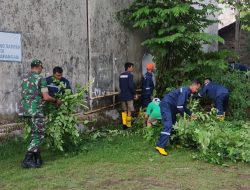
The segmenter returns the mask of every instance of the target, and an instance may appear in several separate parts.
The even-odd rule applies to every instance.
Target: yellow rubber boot
[[[133,126],[131,125],[132,117],[131,116],[127,116],[126,125],[129,129],[130,128]]]
[[[158,154],[164,155],[162,156],[167,156],[169,154],[164,150],[166,149],[156,146],[155,149],[156,150],[160,153]]]
[[[225,119],[225,115],[217,115],[218,120],[220,121],[224,121]]]
[[[127,125],[127,113],[126,112],[122,112],[122,123],[123,125]]]

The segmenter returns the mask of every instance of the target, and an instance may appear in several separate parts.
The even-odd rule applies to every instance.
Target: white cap
[[[161,102],[159,98],[155,98],[151,101],[158,104]]]

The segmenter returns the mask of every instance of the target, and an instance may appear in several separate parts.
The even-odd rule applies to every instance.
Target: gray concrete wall
[[[102,91],[113,91],[113,84],[116,92],[118,89],[118,85],[119,75],[124,69],[124,63],[128,61],[136,64],[136,73],[141,73],[141,68],[140,66],[143,54],[141,46],[140,34],[133,33],[127,29],[118,22],[116,18],[116,12],[122,10],[128,6],[128,0],[90,0],[89,3],[89,20],[90,48],[90,60],[91,58],[90,73],[91,73],[90,80],[94,81],[92,88],[94,93],[96,88]],[[141,75],[135,74],[135,81],[139,81]]]
[[[17,0],[4,0],[0,2],[0,11],[2,16],[0,18],[0,31],[18,32],[22,32],[22,50],[23,58],[21,63],[0,62],[0,84],[1,88],[0,95],[0,114],[11,114],[15,113],[20,94],[18,90],[21,76],[29,69],[31,60],[35,58],[41,59],[44,63],[44,76],[52,73],[52,68],[58,65],[63,67],[65,76],[71,80],[73,85],[78,81],[85,83],[87,82],[87,50],[86,5],[85,1],[79,0],[70,1],[62,0],[38,0],[34,1],[30,0],[25,0],[21,1]]]
[[[203,45],[203,49],[205,52],[216,51],[218,50],[218,44],[217,42],[213,42],[215,43]],[[218,35],[218,23],[214,23],[216,24],[213,24],[206,28],[204,31],[211,34]],[[213,15],[209,15],[208,18],[212,20],[218,20],[218,13],[215,13],[214,17]],[[212,3],[216,5],[217,7],[218,5],[218,3],[214,0],[205,0],[205,3]]]
[[[18,32],[22,33],[22,52],[23,56],[22,63],[0,62],[0,115],[13,115],[16,111],[18,102],[20,98],[20,81],[21,77],[30,67],[30,63],[33,58],[41,59],[44,63],[44,70],[43,75],[47,76],[52,73],[52,68],[57,65],[63,67],[65,76],[71,81],[73,87],[78,81],[82,84],[87,83],[89,79],[95,79],[91,90],[98,88],[104,91],[112,91],[113,81],[113,76],[117,82],[119,73],[123,70],[123,65],[125,61],[135,62],[137,71],[140,72],[142,54],[140,44],[140,36],[137,34],[133,34],[118,23],[115,19],[115,13],[129,5],[130,0],[74,0],[70,1],[66,0],[0,0],[0,12],[2,16],[0,18],[0,31],[5,32]],[[137,74],[136,80],[138,81],[140,75]],[[115,85],[117,90],[118,84],[116,81]]]
[[[139,88],[139,81],[141,77],[141,65],[142,57],[144,53],[141,46],[143,35],[131,31],[120,24],[116,19],[116,12],[127,7],[134,0],[29,0],[0,0],[0,12],[2,16],[0,18],[0,31],[5,32],[18,32],[22,33],[22,52],[23,56],[22,63],[0,62],[0,115],[13,115],[17,109],[17,104],[20,98],[20,80],[23,74],[29,70],[31,59],[36,58],[41,59],[44,63],[44,76],[51,75],[53,66],[61,66],[64,70],[64,76],[70,80],[73,87],[77,83],[86,84],[89,80],[94,82],[90,88],[91,96],[95,96],[96,89],[100,93],[107,92],[118,91],[118,81],[119,75],[124,69],[124,62],[129,61],[135,63],[136,72],[135,75],[135,80]],[[211,48],[216,50],[216,47]]]

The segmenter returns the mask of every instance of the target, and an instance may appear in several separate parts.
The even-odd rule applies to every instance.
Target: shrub
[[[77,146],[81,141],[80,135],[77,128],[78,123],[77,118],[75,114],[81,107],[85,109],[87,108],[86,95],[87,87],[82,87],[78,86],[74,95],[69,89],[65,89],[63,94],[58,94],[56,95],[62,102],[61,106],[58,108],[51,104],[46,104],[45,110],[47,118],[46,127],[46,133],[45,142],[48,147],[53,149],[62,151],[69,150],[72,148]]]
[[[250,162],[250,122],[240,121],[228,121],[220,122],[216,117],[216,112],[214,109],[210,112],[206,113],[196,112],[197,118],[196,120],[190,120],[188,117],[180,118],[174,127],[176,134],[171,137],[180,142],[182,146],[187,147],[191,147],[197,149],[198,153],[193,157],[207,161],[212,163],[221,164],[226,160],[239,161],[246,162]]]

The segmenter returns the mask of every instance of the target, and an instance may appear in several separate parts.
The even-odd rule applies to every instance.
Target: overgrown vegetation
[[[192,108],[193,113],[197,116],[198,119],[192,120],[187,116],[183,118],[179,117],[177,122],[174,127],[171,138],[170,144],[176,144],[183,147],[190,148],[197,151],[193,154],[193,158],[204,160],[208,162],[219,164],[224,164],[228,160],[245,162],[250,163],[250,122],[242,120],[226,121],[222,122],[217,119],[216,115],[216,111],[217,110],[213,109],[209,112],[205,112],[201,107],[198,101],[192,100],[190,104]],[[154,145],[158,139],[160,132],[162,129],[160,122],[154,127],[147,127],[142,129],[143,138],[147,141]],[[143,117],[138,120],[142,121]]]
[[[86,95],[87,89],[87,85],[86,87],[82,87],[78,85],[74,94],[72,93],[71,89],[63,89],[64,85],[61,85],[61,92],[56,94],[56,98],[57,98],[63,102],[58,108],[52,104],[48,104],[45,106],[45,110],[47,118],[46,127],[46,133],[45,142],[48,147],[54,149],[62,151],[71,149],[71,148],[75,147],[80,143],[81,139],[77,126],[79,123],[76,116],[77,111],[81,108],[86,110],[87,106]],[[83,125],[87,123],[87,121],[83,121]]]
[[[178,0],[174,1],[168,0],[150,0],[146,1],[142,0],[135,0],[129,8],[119,13],[120,20],[124,21],[127,25],[140,30],[148,34],[145,41],[143,41],[142,45],[146,46],[156,58],[156,64],[158,72],[156,76],[156,81],[162,81],[157,83],[156,84],[156,89],[158,96],[162,96],[166,88],[171,86],[171,82],[167,79],[171,78],[179,80],[178,78],[171,74],[172,69],[178,67],[192,63],[195,64],[200,62],[206,54],[202,50],[202,46],[205,44],[210,44],[218,41],[223,43],[223,39],[216,35],[214,35],[204,32],[204,29],[212,24],[218,22],[214,19],[209,19],[208,15],[213,16],[219,10],[214,4],[210,3],[207,4],[202,1]]]
[[[47,147],[53,150],[65,151],[69,151],[75,148],[77,148],[82,140],[77,126],[82,123],[83,124],[87,124],[88,121],[78,121],[76,114],[79,109],[86,110],[87,108],[87,102],[86,97],[87,87],[82,87],[78,85],[74,94],[72,93],[71,89],[65,89],[65,87],[61,82],[59,84],[61,91],[55,95],[57,99],[61,100],[62,104],[58,107],[50,103],[46,103],[44,107],[45,111],[46,119],[45,142]],[[26,119],[25,124],[25,138],[29,138],[31,130],[30,125]]]
[[[225,87],[229,89],[230,95],[229,115],[231,120],[235,120],[250,119],[250,97],[249,99],[250,93],[250,78],[246,72],[236,71],[237,70],[230,71],[224,61],[224,57],[229,53],[227,52],[221,52],[217,54],[211,53],[206,54],[210,57],[204,57],[204,61],[199,61],[198,64],[194,64],[184,65],[183,67],[177,68],[171,72],[172,75],[179,79],[179,80],[176,79],[177,82],[172,81],[173,86],[180,86],[180,84],[190,84],[188,80],[194,76],[202,81],[207,77],[211,77],[215,81],[219,83],[224,85]],[[211,101],[206,99],[202,101],[202,105],[205,106],[211,104]]]
[[[250,163],[250,122],[242,121],[228,121],[220,122],[216,117],[216,110],[212,110],[211,112],[206,113],[195,111],[197,118],[196,120],[191,120],[186,117],[179,119],[175,126],[176,134],[173,136],[182,146],[187,147],[195,148],[199,152],[193,157],[200,159],[210,162],[218,164],[222,164],[227,160],[247,162]]]
[[[139,0],[135,0],[129,8],[119,13],[120,18],[124,23],[133,28],[138,29],[148,34],[147,38],[143,41],[142,45],[146,46],[149,50],[156,58],[157,73],[156,78],[156,93],[158,97],[168,92],[170,88],[186,85],[190,83],[194,78],[202,80],[206,77],[210,77],[215,81],[222,84],[228,88],[230,92],[230,108],[225,122],[221,122],[216,119],[216,115],[213,110],[210,112],[212,102],[207,99],[202,99],[201,104],[191,101],[190,105],[195,107],[194,111],[198,118],[191,121],[187,118],[179,118],[173,131],[174,143],[179,143],[183,146],[196,149],[198,153],[196,157],[210,162],[220,164],[227,160],[250,162],[250,156],[249,148],[250,126],[248,121],[250,117],[249,111],[250,107],[250,101],[249,97],[250,91],[250,81],[243,72],[229,71],[225,58],[229,56],[238,59],[237,55],[231,52],[224,51],[218,52],[203,52],[202,48],[204,44],[210,44],[214,42],[223,42],[223,40],[217,36],[205,33],[203,30],[212,24],[218,22],[214,19],[207,19],[212,16],[220,10],[212,3],[205,4],[202,0],[198,1],[180,0],[175,1],[167,0],[151,0],[147,1]],[[144,139],[154,144],[158,138],[161,127],[161,123],[153,128],[144,128],[142,132]],[[238,7],[242,13],[246,12],[245,18],[247,18],[249,3],[237,3],[242,1],[227,0],[222,2]],[[141,116],[136,123],[137,126],[144,126],[144,120]],[[248,26],[243,23],[244,27]]]

